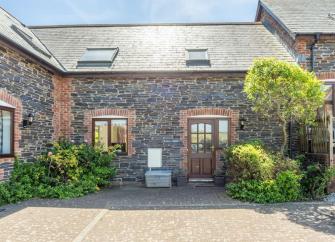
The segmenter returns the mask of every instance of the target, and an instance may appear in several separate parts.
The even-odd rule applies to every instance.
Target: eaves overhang
[[[57,72],[58,74],[65,73],[65,69],[61,69],[45,60],[39,56],[16,43],[6,36],[0,33],[0,40],[1,40],[6,44],[19,51],[23,53],[28,57],[32,58],[39,63],[45,67],[50,71]],[[58,63],[60,64],[59,61]]]

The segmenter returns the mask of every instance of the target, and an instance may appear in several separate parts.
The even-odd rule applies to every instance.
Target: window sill
[[[7,158],[14,158],[16,157],[12,154],[7,154],[9,155],[0,155],[0,159]]]

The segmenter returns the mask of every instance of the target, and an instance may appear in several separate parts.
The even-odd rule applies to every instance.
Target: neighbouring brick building
[[[77,143],[87,142],[107,146],[119,144],[121,148],[117,161],[120,177],[126,180],[138,180],[143,178],[143,172],[148,166],[148,153],[151,148],[161,152],[162,167],[183,168],[193,178],[210,177],[221,168],[220,153],[222,148],[237,141],[255,138],[261,139],[274,149],[278,149],[281,140],[279,127],[275,120],[264,120],[253,112],[243,93],[243,82],[247,71],[255,58],[264,57],[274,57],[290,62],[297,62],[304,67],[315,72],[328,83],[335,82],[335,2],[330,0],[313,0],[306,3],[302,0],[262,0],[259,4],[255,23],[209,23],[181,24],[42,26],[27,27],[0,8],[0,180],[8,178],[15,156],[31,161],[44,150],[46,144],[62,137]]]

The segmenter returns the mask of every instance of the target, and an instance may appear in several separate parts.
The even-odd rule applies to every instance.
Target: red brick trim
[[[53,112],[53,122],[52,120],[54,130],[53,139],[56,140],[63,138],[69,139],[73,133],[73,128],[71,127],[73,116],[71,110],[72,102],[71,95],[72,91],[72,87],[71,83],[72,79],[68,78],[62,78],[58,76],[53,76],[53,81],[54,89],[52,94],[54,99],[54,103],[52,108]]]
[[[6,90],[2,89],[0,89],[0,100],[5,102],[15,107],[14,120],[14,150],[15,156],[19,157],[21,153],[20,147],[21,133],[20,126],[22,119],[22,104],[21,100],[9,94]],[[15,158],[0,158],[0,163],[9,162],[13,162]]]
[[[126,117],[128,120],[128,156],[135,154],[135,151],[132,145],[133,137],[132,131],[135,124],[136,113],[135,110],[119,109],[114,109],[104,108],[106,109],[101,109],[93,110],[85,112],[84,117],[84,125],[86,129],[86,132],[84,137],[86,142],[91,144],[92,142],[92,119],[93,117],[110,115],[113,116],[119,116]]]
[[[195,109],[191,109],[185,110],[180,111],[180,126],[182,129],[181,143],[182,141],[181,154],[182,160],[181,164],[181,168],[187,169],[188,165],[188,119],[193,116],[206,115],[216,115],[225,116],[230,118],[230,135],[232,143],[237,142],[238,138],[236,131],[238,126],[239,112],[240,111],[222,108],[199,108]],[[217,169],[218,167],[219,158],[220,154],[217,152]]]
[[[0,169],[0,181],[4,180],[5,174],[4,173],[4,169]]]

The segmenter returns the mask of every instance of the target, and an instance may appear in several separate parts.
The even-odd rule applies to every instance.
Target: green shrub
[[[297,159],[291,159],[287,157],[284,157],[280,154],[275,154],[271,157],[274,161],[275,166],[274,171],[275,174],[277,174],[284,171],[293,171],[297,173],[297,174],[300,173],[300,161]]]
[[[254,202],[259,203],[270,203],[279,202],[283,201],[282,195],[280,193],[278,188],[273,180],[261,181],[252,180],[248,181],[241,181],[237,183],[232,183],[227,186],[227,190],[229,195],[233,198],[238,199],[242,201]]]
[[[82,171],[82,167],[79,166],[78,157],[78,146],[72,144],[66,141],[61,141],[63,142],[56,143],[48,154],[43,155],[39,158],[39,162],[44,166],[48,168],[48,177],[52,177],[61,183],[64,183],[78,180]]]
[[[76,145],[70,143],[66,141],[62,141],[54,144],[50,151],[44,154],[34,163],[15,161],[13,171],[9,181],[0,183],[0,204],[13,203],[35,197],[46,198],[70,198],[82,196],[88,193],[94,192],[109,184],[116,173],[116,168],[112,165],[112,161],[115,157],[116,149],[112,149],[107,152],[98,147],[94,147],[88,144]]]
[[[239,144],[231,146],[226,150],[227,166],[227,173],[229,177],[232,181],[236,182],[244,180],[264,180],[271,179],[273,175],[274,167],[274,163],[271,156],[265,149],[261,143],[257,141],[253,141],[247,143]]]
[[[302,181],[302,187],[304,195],[308,198],[315,199],[317,199],[323,197],[326,193],[326,189],[329,183],[335,176],[335,168],[326,168],[318,164],[314,165],[309,165],[306,170],[303,174]]]
[[[278,174],[277,178],[274,180],[272,179],[264,181],[251,180],[247,181],[241,181],[237,183],[232,183],[227,186],[227,190],[229,195],[233,198],[238,199],[244,201],[260,203],[271,203],[282,202],[295,201],[301,198],[300,181],[301,177],[290,171],[286,171]]]
[[[296,201],[302,198],[301,185],[300,183],[301,179],[301,175],[297,175],[294,171],[285,170],[287,171],[280,172],[277,176],[275,182],[279,190],[279,191],[283,197],[283,201]]]

